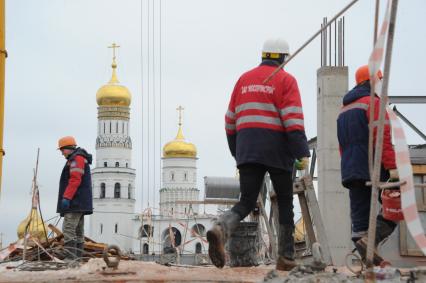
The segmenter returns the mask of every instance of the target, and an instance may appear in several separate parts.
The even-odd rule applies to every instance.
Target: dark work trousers
[[[69,241],[75,241],[75,243],[84,243],[84,214],[82,213],[65,213],[64,216],[63,225],[63,229],[64,241],[65,243]]]
[[[362,237],[367,236],[368,232],[371,198],[371,187],[365,186],[363,180],[358,182],[354,182],[349,185],[350,207],[351,212],[352,232],[352,240],[355,242]],[[377,227],[384,227],[381,229],[386,231],[379,231],[378,228],[376,233],[379,234],[382,232],[385,234],[390,234],[396,226],[397,224],[394,222],[383,218],[381,211],[377,217]],[[379,196],[379,200],[381,203],[380,194]]]
[[[251,163],[243,164],[238,166],[240,178],[240,190],[241,194],[239,202],[232,208],[232,211],[239,214],[242,220],[244,218],[255,208],[259,193],[262,186],[265,174],[267,171],[269,173],[274,189],[276,193],[279,210],[279,224],[285,224],[294,225],[293,200],[293,188],[292,173],[281,169],[270,167],[261,164]]]

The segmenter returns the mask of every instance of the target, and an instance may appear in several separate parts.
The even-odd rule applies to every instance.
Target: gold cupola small
[[[32,238],[36,238],[40,240],[40,241],[44,241],[46,237],[46,233],[47,229],[40,216],[36,208],[32,207],[30,214],[19,224],[17,231],[17,235],[19,239],[23,239],[25,235],[25,233],[29,234]]]
[[[167,143],[163,148],[163,158],[197,158],[197,150],[195,145],[191,143],[185,141],[183,134],[182,127],[182,110],[184,109],[181,105],[176,109],[179,111],[179,115],[178,132],[174,140]]]
[[[114,43],[108,47],[113,49],[113,59],[111,67],[112,67],[112,76],[109,82],[98,90],[96,96],[97,104],[100,106],[122,106],[129,107],[131,103],[131,94],[129,90],[124,86],[119,84],[119,81],[116,74],[117,65],[116,60],[116,53],[115,55],[116,48],[121,47]]]

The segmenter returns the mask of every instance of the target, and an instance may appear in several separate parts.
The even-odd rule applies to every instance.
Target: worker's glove
[[[302,170],[306,169],[309,163],[309,159],[308,157],[304,157],[300,159],[296,159],[295,162],[295,166],[297,170]]]
[[[391,181],[395,181],[399,180],[399,174],[397,169],[390,169],[389,172],[390,177],[389,180]]]
[[[70,200],[65,198],[63,198],[61,204],[62,209],[67,210],[70,208]]]

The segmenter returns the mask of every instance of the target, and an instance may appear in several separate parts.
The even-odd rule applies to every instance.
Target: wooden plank
[[[107,245],[106,244],[96,243],[89,242],[85,242],[85,249],[96,250],[98,250],[103,251],[106,247]]]
[[[84,236],[84,239],[86,242],[97,243],[97,242],[90,238],[86,236]]]
[[[412,165],[413,173],[414,174],[426,174],[426,165]]]
[[[51,224],[49,224],[48,227],[50,229],[59,237],[63,236],[62,232],[55,226]]]

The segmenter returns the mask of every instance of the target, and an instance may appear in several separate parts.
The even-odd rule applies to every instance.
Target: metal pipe
[[[339,55],[338,60],[338,66],[341,66],[341,20],[339,20],[338,23],[338,57]]]
[[[3,146],[4,121],[4,105],[5,91],[4,93],[5,85],[5,61],[7,54],[5,47],[5,0],[0,0],[0,196],[1,198],[2,176],[3,157],[5,153]]]
[[[322,52],[323,60],[323,66],[326,66],[327,65],[326,56],[327,49],[326,42],[326,35],[325,28],[322,32],[323,40],[323,54]],[[325,27],[326,26],[325,17],[323,19],[323,27]]]
[[[340,66],[343,66],[343,39],[342,41],[343,35],[343,21],[344,20],[340,19]]]
[[[396,104],[426,104],[426,96],[389,96],[389,103]]]
[[[413,130],[421,137],[426,141],[426,135],[421,131],[413,124],[401,113],[399,112],[395,106],[394,105],[393,110],[398,117],[400,118]]]
[[[284,62],[273,71],[263,82],[263,83],[267,83],[275,74],[287,64],[299,53],[309,44],[320,34],[322,30],[326,28],[351,7],[357,2],[360,0],[353,0],[338,13],[328,22],[327,26],[323,27],[312,36],[300,47]]]
[[[374,48],[375,43],[377,39],[378,23],[379,14],[379,10],[380,0],[376,0],[375,13],[374,28],[374,32],[373,37],[374,35],[373,48]]]
[[[375,88],[375,80],[371,80],[371,77],[370,79],[370,99],[369,128],[368,152],[368,161],[370,176],[372,176],[373,172],[373,132],[374,126],[373,128],[374,116],[375,106],[374,102]],[[376,0],[376,1],[374,24],[373,49],[374,48],[377,40],[378,21],[379,13],[379,0]]]
[[[316,150],[314,147],[311,159],[310,169],[309,171],[311,178],[314,178],[315,167],[316,163]]]
[[[326,66],[327,65],[326,56],[327,49],[326,42],[326,34],[325,30],[322,31],[323,41],[323,54],[322,52],[323,60],[323,66]],[[323,26],[324,28],[326,24],[325,17],[323,19]]]
[[[374,164],[372,180],[373,185],[372,190],[370,212],[368,236],[367,253],[367,264],[370,273],[372,272],[373,262],[373,256],[375,244],[377,207],[378,192],[377,191],[381,166],[383,143],[384,124],[385,118],[385,108],[387,104],[388,89],[391,66],[391,59],[393,47],[394,32],[395,28],[396,16],[398,4],[398,0],[393,0],[391,8],[388,33],[387,39],[385,60],[384,65],[384,74],[382,90],[382,98],[380,102],[379,122],[376,139],[376,143],[374,159]]]
[[[325,66],[327,66],[327,60],[328,62],[327,57],[328,52],[327,39],[328,36],[327,29],[326,27],[324,30],[324,56]],[[324,18],[324,25],[327,27],[327,18]]]

